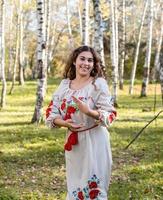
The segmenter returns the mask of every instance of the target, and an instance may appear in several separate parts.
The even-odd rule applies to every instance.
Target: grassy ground
[[[0,111],[0,200],[65,200],[66,191],[64,153],[63,149],[65,129],[55,130],[52,131],[46,128],[44,124],[38,126],[30,124],[34,109],[36,85],[36,82],[27,82],[25,86],[17,86],[13,95],[7,96],[7,107]],[[117,120],[110,130],[114,164],[113,165],[112,178],[109,192],[110,200],[146,200],[163,199],[163,136],[163,114],[145,130],[138,140],[125,152],[124,148],[135,135],[154,115],[153,109],[154,89],[154,85],[149,85],[149,96],[146,98],[139,98],[140,89],[140,85],[135,86],[135,96],[128,96],[128,85],[125,85],[124,92],[120,91],[119,101],[118,116]],[[50,100],[52,92],[58,84],[58,80],[50,80],[48,86],[48,91],[44,106],[46,106]],[[157,85],[157,107],[156,112],[162,109],[161,104],[160,89]],[[144,107],[147,111],[143,112]]]

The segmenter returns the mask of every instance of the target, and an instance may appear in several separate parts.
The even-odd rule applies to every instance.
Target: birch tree
[[[49,58],[50,42],[49,44],[50,40],[49,42],[50,36],[50,32],[51,16],[51,0],[46,0],[45,3],[45,24],[46,22],[45,27],[46,25],[45,30],[45,36],[46,44],[45,59],[45,68],[48,69],[49,69],[49,62],[50,64]]]
[[[83,2],[83,6],[82,21],[82,44],[85,45],[89,45],[89,6],[90,0],[84,0]]]
[[[11,81],[12,79],[12,73],[13,59],[13,53],[14,55],[12,42],[13,40],[13,33],[12,35],[13,25],[12,21],[13,19],[13,7],[11,10],[9,21],[9,40],[8,38],[9,42],[9,48],[8,46],[9,50],[9,59],[8,66],[7,79]]]
[[[146,59],[145,57],[144,70],[143,79],[141,93],[141,97],[147,96],[147,88],[149,80],[150,65],[151,53],[152,40],[152,36],[153,20],[153,0],[150,0],[149,18],[149,19],[147,40]]]
[[[134,61],[131,72],[130,85],[129,90],[129,94],[133,94],[133,89],[136,72],[136,69],[138,60],[139,52],[141,40],[141,38],[143,27],[144,22],[147,8],[148,4],[148,0],[146,0],[142,16],[141,21],[139,32],[137,45],[136,48],[136,52],[135,54]]]
[[[44,0],[37,0],[37,10],[38,28],[38,33],[37,40],[38,38],[37,45],[37,60],[38,78],[38,82],[37,86],[36,99],[35,108],[32,120],[32,123],[36,122],[39,123],[42,118],[42,110],[43,104],[46,88],[46,69],[44,64],[45,62],[45,49],[46,45],[45,38],[45,16],[44,9],[45,5],[44,4]]]
[[[19,2],[19,11],[20,25],[19,32],[20,30],[20,35],[19,40],[20,38],[19,46],[20,44],[19,49],[19,83],[20,85],[24,85],[24,78],[23,74],[24,60],[24,56],[23,41],[23,30],[24,32],[23,23],[23,6],[22,8],[23,1],[21,0]]]
[[[126,32],[125,29],[125,23],[126,25],[125,20],[125,0],[122,0],[122,12],[121,10],[122,16],[122,23],[121,32],[122,36],[120,44],[120,56],[121,60],[120,58],[119,73],[119,88],[122,89],[123,89],[123,84],[124,80],[123,82],[124,71],[125,55],[125,39],[126,41],[125,32]]]
[[[20,39],[19,41],[20,33],[19,28],[20,20],[20,16],[18,13],[17,18],[17,22],[16,37],[16,45],[15,49],[16,47],[15,58],[13,70],[12,81],[12,83],[9,94],[12,94],[13,93],[16,80],[16,74],[18,62],[19,56],[19,51]]]
[[[153,71],[153,79],[155,82],[157,78],[156,76],[158,75],[156,75],[159,70],[159,59],[161,48],[163,37],[163,3],[162,1],[161,9],[161,13],[160,28],[160,32],[159,37],[157,41],[158,41],[156,53],[154,64]]]
[[[70,19],[70,12],[69,7],[70,9],[69,0],[66,0],[66,8],[67,22],[68,30],[69,44],[70,49],[72,49],[74,47],[74,43],[73,39],[71,26]]]
[[[116,17],[115,15],[117,8],[116,9],[116,4],[115,0],[111,0],[110,3],[110,7],[111,29],[111,43],[110,41],[111,47],[110,45],[111,52],[111,56],[112,72],[112,82],[113,86],[112,90],[113,90],[112,92],[114,100],[115,107],[117,104],[118,87],[118,52],[117,47],[118,49],[117,42],[118,38],[117,31]]]
[[[79,20],[80,30],[80,34],[81,40],[82,42],[83,34],[82,29],[83,31],[82,24],[82,20],[83,22],[82,17],[82,16],[80,8],[80,2],[82,1],[78,0],[78,14]]]
[[[5,37],[4,39],[5,35],[5,26],[4,28],[5,22],[5,7],[6,3],[5,0],[1,0],[0,9],[0,76],[2,81],[2,85],[1,98],[0,107],[4,107],[6,104],[6,86],[7,88],[6,84],[5,71]]]
[[[100,1],[98,0],[93,0],[94,17],[94,42],[93,44],[96,51],[97,51],[101,58],[103,66],[105,66],[104,52],[103,39],[103,32],[102,17],[100,5]]]
[[[163,106],[163,41],[162,39],[161,48],[161,49],[159,57],[159,74],[160,80],[161,89],[162,103]]]

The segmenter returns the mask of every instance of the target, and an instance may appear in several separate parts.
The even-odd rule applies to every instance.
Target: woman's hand
[[[97,110],[95,110],[91,109],[88,105],[79,99],[73,96],[72,97],[74,101],[77,105],[79,110],[90,117],[95,118],[93,119],[99,120],[100,114]]]
[[[71,119],[67,119],[65,122],[65,126],[69,129],[73,131],[77,131],[79,129],[84,127],[84,125],[82,124],[75,124],[73,120]]]
[[[90,111],[90,109],[88,105],[79,99],[73,96],[72,95],[73,100],[76,104],[79,110],[83,113],[87,115],[89,115]]]

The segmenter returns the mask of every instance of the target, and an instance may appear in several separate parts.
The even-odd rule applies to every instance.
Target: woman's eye
[[[94,61],[91,59],[89,59],[88,62],[90,62],[90,63]]]

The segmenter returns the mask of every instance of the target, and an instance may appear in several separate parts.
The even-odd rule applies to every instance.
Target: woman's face
[[[90,76],[90,74],[94,66],[93,56],[91,52],[87,51],[84,51],[82,52],[78,55],[74,64],[75,64],[76,68],[76,75],[85,76]]]

